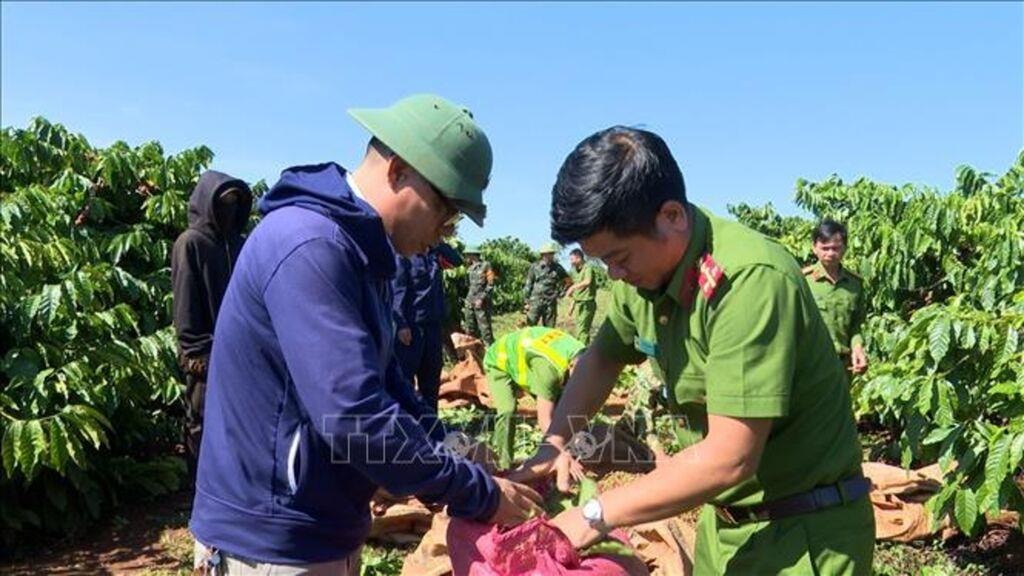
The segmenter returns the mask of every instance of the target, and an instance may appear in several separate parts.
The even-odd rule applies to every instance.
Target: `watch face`
[[[590,520],[600,520],[602,515],[602,509],[599,501],[593,499],[586,502],[582,510],[582,513],[585,519]]]

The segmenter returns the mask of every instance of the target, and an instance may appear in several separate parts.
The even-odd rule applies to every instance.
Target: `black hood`
[[[197,184],[190,197],[189,210],[189,227],[216,236],[222,236],[216,221],[214,207],[215,200],[221,192],[228,189],[234,188],[240,191],[236,213],[235,231],[238,235],[243,232],[247,223],[252,206],[252,192],[248,185],[242,180],[221,172],[209,170],[201,174]]]

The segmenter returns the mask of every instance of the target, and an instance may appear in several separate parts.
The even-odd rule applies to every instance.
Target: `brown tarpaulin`
[[[864,474],[872,483],[870,498],[874,511],[876,527],[876,539],[904,542],[929,538],[942,533],[946,536],[951,534],[949,518],[944,518],[933,527],[932,518],[923,504],[943,487],[943,475],[937,463],[917,470],[911,470],[876,462],[865,462],[863,466]]]
[[[439,408],[451,408],[474,404],[479,404],[486,407],[493,407],[485,374],[481,362],[484,352],[484,346],[482,341],[467,335],[459,333],[453,333],[451,338],[460,360],[451,370],[442,373],[441,384],[439,390]]]

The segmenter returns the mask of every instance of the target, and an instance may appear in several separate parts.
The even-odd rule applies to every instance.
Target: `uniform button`
[[[658,321],[660,325],[664,326],[668,324],[668,317],[665,315],[663,315],[659,317]]]

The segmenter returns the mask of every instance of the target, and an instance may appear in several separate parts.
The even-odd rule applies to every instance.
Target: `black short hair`
[[[842,238],[844,245],[847,241],[847,231],[844,225],[836,221],[829,218],[825,218],[815,227],[812,233],[812,240],[814,243],[827,241],[838,235]]]
[[[368,143],[366,152],[369,153],[370,150],[376,150],[379,155],[388,160],[396,154],[382,141],[375,136],[373,136]]]
[[[584,258],[584,254],[582,250],[579,248],[574,248],[570,253],[571,256],[575,256],[579,258]]]
[[[594,134],[582,141],[568,156],[561,166],[552,193],[551,222],[553,239],[564,244],[579,241],[605,229],[619,235],[651,234],[657,213],[665,202],[674,200],[686,205],[686,194],[683,176],[666,143],[657,134],[645,130],[620,126],[615,126]]]

